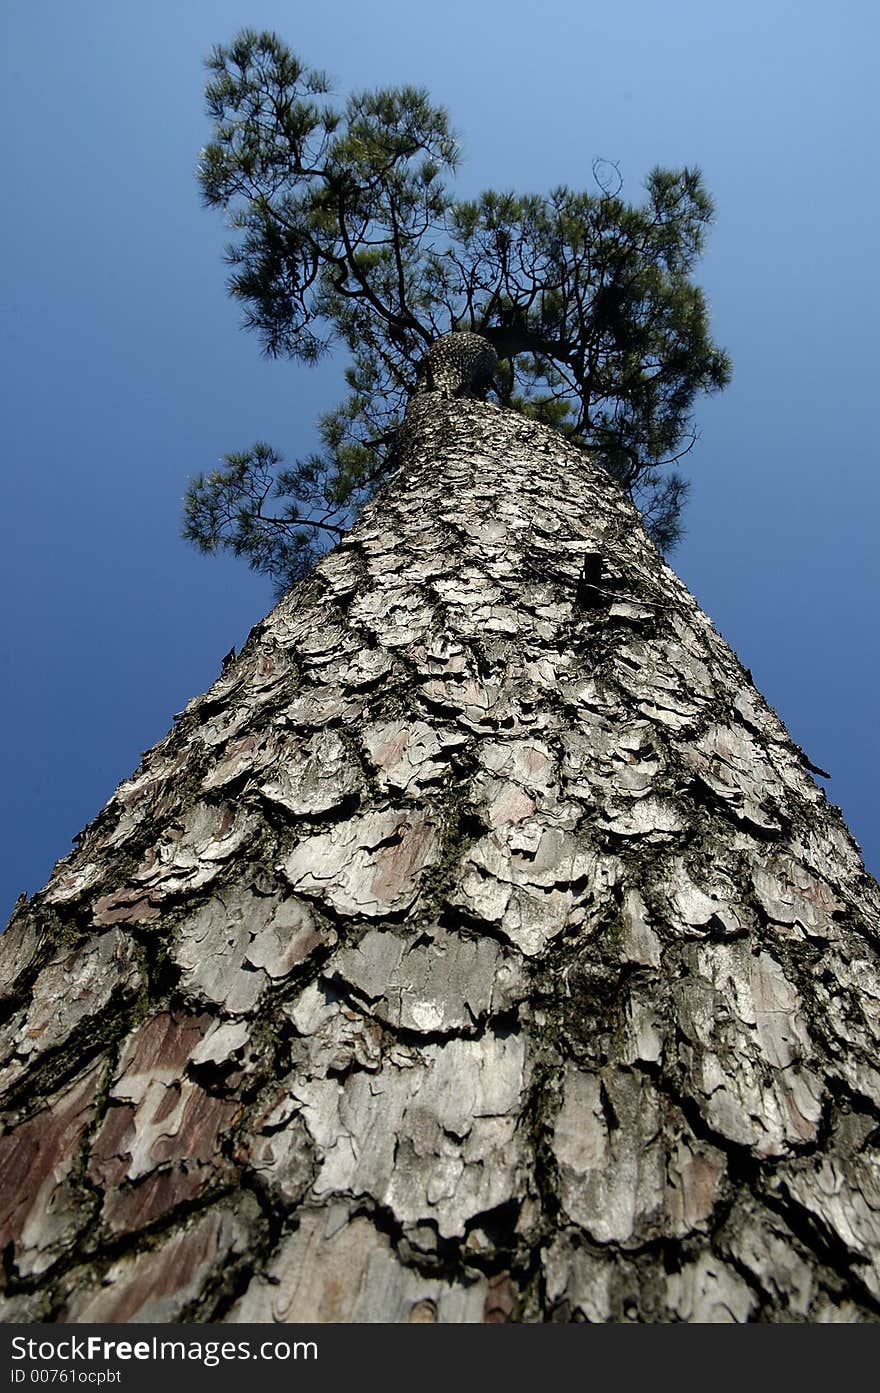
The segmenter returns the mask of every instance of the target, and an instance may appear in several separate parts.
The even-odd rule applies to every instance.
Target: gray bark
[[[410,404],[398,475],[338,548],[262,622],[211,691],[191,702],[0,939],[2,977],[0,1199],[6,1321],[876,1321],[880,1312],[880,1182],[877,1165],[880,895],[839,815],[810,778],[801,754],[694,600],[655,550],[618,486],[555,433],[490,405],[424,394]]]

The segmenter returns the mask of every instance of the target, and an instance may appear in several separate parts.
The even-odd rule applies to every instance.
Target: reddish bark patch
[[[17,1249],[41,1249],[70,1236],[70,1232],[86,1220],[82,1213],[78,1221],[65,1219],[67,1182],[85,1131],[92,1117],[101,1066],[95,1066],[87,1075],[31,1118],[0,1139],[0,1251],[12,1242]]]
[[[203,1166],[191,1171],[178,1167],[171,1170],[157,1172],[141,1182],[126,1186],[108,1194],[102,1215],[114,1233],[133,1232],[145,1228],[170,1212],[179,1205],[194,1198],[205,1188],[209,1176]]]
[[[120,922],[151,923],[161,917],[161,909],[155,904],[150,896],[145,896],[141,889],[127,889],[99,898],[94,906],[93,923],[97,926],[107,926]]]
[[[225,1170],[218,1155],[221,1136],[237,1114],[236,1101],[215,1097],[184,1075],[186,1066],[212,1019],[207,1015],[190,1017],[161,1012],[143,1025],[127,1048],[111,1091],[117,1102],[111,1104],[91,1151],[88,1174],[91,1181],[106,1192],[102,1216],[114,1231],[130,1231],[148,1225],[184,1201],[194,1198]]]
[[[507,1323],[514,1320],[518,1302],[517,1288],[507,1273],[499,1273],[489,1279],[483,1310],[483,1323]]]
[[[95,1184],[101,1187],[115,1186],[124,1178],[131,1156],[125,1149],[125,1141],[133,1135],[133,1122],[135,1109],[129,1105],[109,1107],[92,1149],[87,1172],[88,1178]]]
[[[161,1246],[119,1263],[107,1274],[105,1287],[96,1291],[86,1288],[59,1321],[89,1322],[170,1321],[177,1320],[183,1307],[199,1295],[209,1277],[235,1243],[235,1232],[228,1215],[214,1212],[207,1215],[188,1231],[176,1233]]]
[[[411,821],[401,821],[394,838],[381,849],[371,889],[377,900],[391,904],[404,897],[417,880],[419,874],[431,859],[436,843],[436,832],[430,824],[421,819]]]
[[[168,1071],[182,1071],[196,1046],[201,1040],[213,1022],[213,1017],[206,1013],[195,1016],[163,1011],[147,1020],[130,1040],[122,1058],[114,1090],[116,1096],[126,1096],[120,1085],[124,1083],[126,1077],[138,1074],[152,1075],[158,1068],[164,1074]]]

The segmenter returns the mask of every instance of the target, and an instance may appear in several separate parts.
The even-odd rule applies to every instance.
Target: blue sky
[[[243,26],[275,28],[309,64],[330,70],[341,90],[402,82],[423,85],[450,110],[466,156],[458,182],[463,194],[489,186],[541,192],[558,183],[586,186],[593,156],[618,160],[631,198],[652,165],[699,165],[718,210],[700,277],[712,304],[714,335],[734,356],[734,384],[699,408],[700,442],[686,462],[694,484],[686,542],[671,560],[812,760],[832,773],[827,794],[840,805],[875,875],[880,869],[877,700],[878,496],[876,403],[878,298],[875,68],[880,12],[875,0],[710,3],[706,0],[625,0],[615,5],[450,0],[429,8],[393,0],[246,4],[225,0],[16,0],[0,20],[5,209],[0,230],[4,455],[0,548],[2,596],[0,923],[20,891],[40,888],[58,859],[190,697],[212,683],[223,656],[271,606],[270,588],[239,562],[201,558],[178,538],[181,500],[189,476],[261,438],[291,456],[311,449],[314,414],[335,402],[342,365],[266,364],[225,293],[221,219],[200,206],[193,169],[209,127],[203,112],[203,55]]]

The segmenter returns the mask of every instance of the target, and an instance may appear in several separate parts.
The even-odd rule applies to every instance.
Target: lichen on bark
[[[141,763],[0,940],[0,1217],[5,1319],[48,1321],[876,1321],[880,1312],[880,1187],[877,1160],[880,894],[845,827],[731,651],[655,549],[617,484],[556,433],[489,404],[426,392],[409,404],[396,475],[341,544],[256,627],[240,655]]]

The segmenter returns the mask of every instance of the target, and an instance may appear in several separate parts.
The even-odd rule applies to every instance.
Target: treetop
[[[693,445],[692,406],[698,394],[722,388],[730,378],[730,359],[711,341],[705,296],[692,279],[714,208],[697,169],[652,169],[640,205],[626,202],[616,164],[594,160],[592,189],[555,188],[545,195],[488,190],[473,199],[456,200],[447,183],[461,157],[447,114],[423,90],[408,86],[355,93],[336,105],[326,73],[306,67],[276,34],[244,29],[229,46],[211,51],[206,98],[214,133],[199,159],[198,176],[205,203],[222,209],[237,238],[228,249],[229,290],[268,355],[313,363],[338,344],[348,351],[345,400],[318,422],[323,450],[289,466],[265,444],[226,457],[223,468],[194,480],[186,498],[184,535],[206,551],[231,550],[274,579],[279,592],[309,569],[328,541],[340,537],[389,471],[396,429],[424,371],[426,352],[440,335],[463,330],[487,338],[501,361],[491,388],[501,404],[554,426],[608,468],[640,505],[656,542],[668,549],[678,538],[686,483],[671,465]]]

